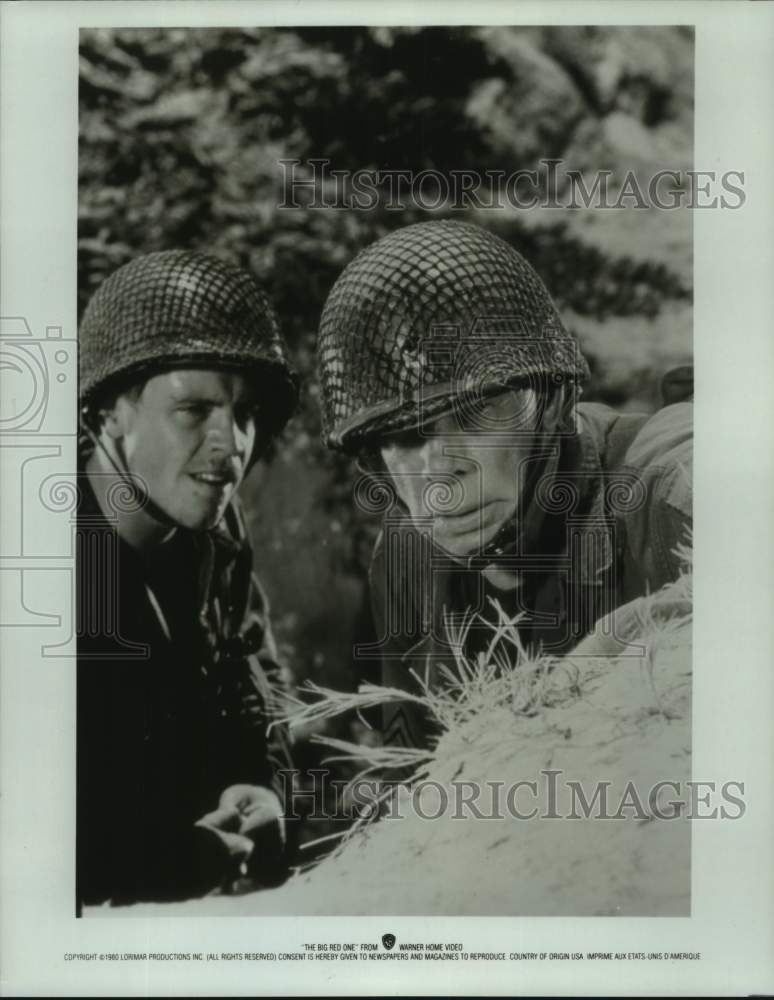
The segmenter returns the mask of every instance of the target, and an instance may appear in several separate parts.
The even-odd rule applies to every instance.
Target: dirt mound
[[[684,808],[690,771],[690,715],[691,669],[690,617],[682,600],[682,614],[648,619],[637,639],[646,647],[627,646],[616,658],[581,658],[552,671],[537,711],[499,701],[490,711],[479,711],[444,733],[423,772],[424,778],[394,803],[394,815],[361,827],[332,857],[277,889],[235,897],[214,896],[181,904],[135,906],[132,915],[390,914],[485,915],[578,915],[677,916],[690,914],[690,825]]]

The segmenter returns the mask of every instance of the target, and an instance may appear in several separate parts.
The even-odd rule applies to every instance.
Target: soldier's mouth
[[[445,515],[435,516],[434,523],[439,527],[451,529],[457,532],[474,529],[485,525],[495,512],[493,508],[499,502],[495,500],[466,509],[461,512],[455,512]]]
[[[190,474],[193,479],[197,482],[213,488],[226,488],[234,483],[234,477],[224,473],[218,473],[200,472]]]

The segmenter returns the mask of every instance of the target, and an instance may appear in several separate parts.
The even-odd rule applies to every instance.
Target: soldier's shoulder
[[[620,414],[608,406],[597,403],[583,403],[578,406],[579,421],[584,432],[594,440],[603,466],[611,471],[626,470],[635,473],[644,485],[651,500],[662,502],[686,515],[690,514],[692,497],[693,404],[689,400],[668,405],[652,414]]]
[[[627,468],[634,469],[647,485],[652,498],[689,517],[692,507],[693,421],[693,405],[688,401],[665,406],[646,421],[627,450],[624,463]]]
[[[663,407],[645,421],[630,445],[626,453],[626,463],[644,468],[655,466],[661,467],[691,460],[693,435],[693,404],[689,402],[680,402]]]

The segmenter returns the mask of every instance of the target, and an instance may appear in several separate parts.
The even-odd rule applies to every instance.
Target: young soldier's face
[[[484,547],[516,511],[520,498],[537,410],[537,401],[533,391],[506,391],[493,398],[465,420],[453,412],[420,429],[390,436],[382,440],[381,455],[399,496],[419,529],[433,534],[433,540],[453,556],[464,557]]]
[[[207,530],[218,523],[244,475],[256,438],[255,416],[257,401],[242,376],[231,372],[190,369],[163,373],[149,379],[137,397],[120,396],[108,418],[107,427],[131,474],[139,477],[151,500],[178,525],[193,530]]]

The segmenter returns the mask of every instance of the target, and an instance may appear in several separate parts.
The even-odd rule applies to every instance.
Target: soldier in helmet
[[[250,274],[205,254],[171,251],[144,255],[117,270],[100,286],[87,306],[80,329],[80,392],[83,435],[79,458],[78,560],[78,749],[77,888],[79,904],[177,899],[201,894],[248,875],[257,884],[277,884],[287,870],[287,835],[283,815],[281,769],[290,767],[286,732],[272,722],[279,673],[265,599],[253,571],[253,557],[236,492],[247,471],[289,419],[297,400],[296,379],[287,365],[273,310]]]
[[[372,606],[378,639],[370,654],[380,656],[385,684],[411,690],[418,675],[433,685],[444,683],[440,665],[452,661],[449,634],[462,635],[463,652],[470,658],[489,647],[497,605],[517,624],[524,647],[556,655],[617,647],[598,623],[632,621],[614,609],[636,610],[638,598],[679,575],[681,564],[676,551],[690,523],[691,404],[683,398],[650,417],[618,414],[602,404],[578,403],[589,368],[536,272],[509,244],[479,227],[455,221],[435,221],[402,228],[367,248],[345,270],[330,292],[321,320],[318,349],[324,432],[329,447],[357,456],[367,476],[358,483],[356,498],[367,511],[382,508],[385,516],[370,572]],[[410,701],[384,709],[384,740],[391,744],[425,745],[432,731],[426,717]]]

